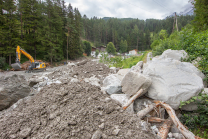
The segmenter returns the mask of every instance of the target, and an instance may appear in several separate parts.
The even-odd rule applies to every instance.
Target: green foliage
[[[108,54],[102,53],[101,52],[101,56],[99,62],[106,64],[109,64],[110,60],[108,57]]]
[[[201,93],[197,96],[195,96],[190,99],[190,100],[183,102],[181,102],[180,107],[180,108],[184,105],[192,103],[196,103],[198,108],[196,112],[197,112],[197,114],[193,116],[193,114],[192,113],[184,114],[181,119],[181,120],[185,125],[191,129],[193,129],[197,127],[197,126],[204,127],[208,127],[208,96],[205,92],[204,94]]]
[[[122,64],[122,62],[123,60],[121,56],[117,56],[113,58],[110,58],[110,62],[113,66],[117,68],[118,67],[122,67],[123,62]]]
[[[87,55],[88,56],[92,55],[91,54],[92,47],[90,43],[91,42],[85,41],[83,43],[85,47],[84,46],[85,49],[84,50]]]
[[[109,54],[115,54],[116,53],[116,49],[113,43],[111,42],[110,41],[107,45],[107,48],[106,49]]]
[[[97,49],[95,52],[96,58],[98,56],[99,52]]]
[[[159,45],[160,41],[158,40],[154,40],[150,47],[151,47],[152,50],[156,48],[155,47]]]
[[[6,63],[6,59],[4,57],[0,57],[0,67],[1,69],[4,68],[4,67]]]
[[[159,33],[160,40],[161,39],[163,40],[167,38],[167,35],[168,37],[167,31],[162,29]]]
[[[127,42],[126,40],[123,41],[122,39],[120,43],[120,48],[119,52],[122,53],[126,52],[127,50],[127,45],[128,47]]]
[[[208,8],[207,4],[208,6],[208,1],[206,0],[196,0],[192,3],[194,4],[195,11],[194,11],[196,15],[193,23],[194,25],[194,29],[197,31],[203,30],[207,30],[208,28],[208,20],[207,16]]]

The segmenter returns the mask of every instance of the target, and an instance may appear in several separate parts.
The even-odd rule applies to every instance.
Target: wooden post
[[[161,138],[162,139],[166,139],[171,126],[173,122],[171,121],[173,120],[166,120],[163,124],[159,131],[159,135]]]
[[[149,113],[149,112],[153,110],[156,105],[154,104],[152,104],[150,105],[144,109],[138,112],[137,115],[140,119],[143,119],[145,115]]]
[[[140,96],[141,96],[142,92],[143,94],[143,89],[140,89],[135,95],[131,97],[128,101],[123,107],[124,111],[125,110],[129,107],[127,106],[130,106],[135,100],[136,99]]]
[[[159,104],[166,109],[167,112],[171,118],[173,122],[179,130],[184,136],[185,137],[188,139],[194,139],[198,138],[199,139],[199,137],[195,136],[193,133],[186,129],[183,125],[179,120],[176,115],[174,110],[167,104],[163,102],[159,101],[155,102],[158,104]]]

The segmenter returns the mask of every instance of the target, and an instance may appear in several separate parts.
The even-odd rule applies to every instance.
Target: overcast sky
[[[82,16],[86,14],[88,18],[95,17],[93,16],[100,17],[110,17],[125,18],[132,17],[130,18],[146,19],[150,18],[161,19],[165,18],[166,16],[171,14],[174,12],[178,12],[178,13],[184,10],[187,6],[189,0],[66,0],[66,2],[67,6],[70,2],[73,7],[74,8],[78,8]]]

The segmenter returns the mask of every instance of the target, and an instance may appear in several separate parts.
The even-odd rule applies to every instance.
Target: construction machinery
[[[16,70],[19,69],[23,68],[21,66],[20,59],[21,61],[21,54],[25,55],[30,61],[30,65],[27,70],[26,72],[41,71],[47,70],[46,69],[46,64],[44,62],[40,61],[35,61],[32,56],[19,46],[17,46],[16,51],[16,63],[10,65]]]

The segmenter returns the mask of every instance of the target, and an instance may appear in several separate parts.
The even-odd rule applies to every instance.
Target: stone
[[[112,131],[112,135],[117,136],[120,130],[120,129],[117,128]]]
[[[160,56],[163,58],[169,58],[181,61],[181,59],[184,59],[188,57],[188,54],[183,50],[173,50],[169,49],[165,51],[164,51],[162,55]]]
[[[29,95],[31,90],[25,77],[26,76],[21,75],[17,75],[15,74],[11,76],[9,76],[5,78],[2,76],[0,79],[0,111],[9,107],[20,99],[21,99],[28,96]]]
[[[123,106],[124,105],[128,102],[129,99],[127,95],[125,94],[113,94],[109,97],[112,97],[110,98],[114,100]],[[133,108],[133,104],[132,104],[125,110],[128,112],[133,114],[134,112]]]
[[[143,61],[139,61],[136,65],[131,67],[130,71],[132,71],[142,73]]]
[[[120,69],[117,73],[117,77],[121,82],[122,80],[126,74],[131,70],[129,69]]]
[[[116,74],[112,74],[108,76],[103,80],[103,85],[102,90],[107,92],[107,93],[111,95],[112,94],[117,94],[122,93],[121,82],[117,77],[117,76]]]
[[[96,75],[93,76],[89,78],[85,78],[84,81],[90,83],[91,85],[100,86],[99,82],[101,81],[99,79],[94,76]]]
[[[117,69],[115,68],[117,67],[110,67],[110,72],[114,74],[115,74]]]
[[[100,125],[99,126],[100,129],[104,129],[105,128],[105,124],[103,123]]]
[[[69,62],[68,63],[67,65],[70,66],[77,66],[73,63]]]
[[[97,130],[93,135],[91,139],[100,139],[102,136],[102,132],[99,130]]]
[[[170,132],[173,133],[180,133],[179,129],[173,124],[170,129]]]
[[[31,80],[29,84],[30,87],[32,87],[42,81],[38,80]]]
[[[31,132],[31,128],[26,128],[22,130],[21,130],[19,134],[19,135],[21,138],[25,138],[29,136]]]
[[[173,109],[177,110],[179,108],[180,102],[181,101],[186,101],[190,99],[190,98],[199,94],[204,87],[203,85],[203,81],[201,77],[196,74],[199,73],[198,69],[191,64],[186,62],[180,62],[180,61],[169,58],[161,59],[160,57],[158,58],[153,58],[153,59],[144,70],[142,74],[147,75],[152,79],[152,83],[148,91],[147,96],[153,99],[163,101],[170,105]]]
[[[146,108],[147,107],[149,107],[147,106],[153,103],[149,100],[147,99],[141,99],[139,98],[135,100],[133,105],[135,113],[137,113],[142,110]]]
[[[129,96],[131,96],[135,94],[142,88],[144,90],[143,93],[144,95],[147,91],[147,90],[151,84],[151,79],[147,76],[137,72],[131,71],[129,71],[125,76],[122,81],[121,84],[122,88],[122,92],[128,95]]]

